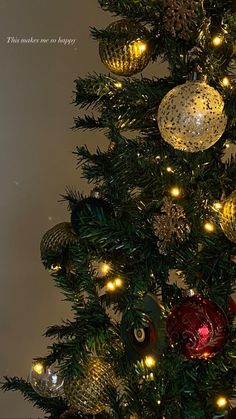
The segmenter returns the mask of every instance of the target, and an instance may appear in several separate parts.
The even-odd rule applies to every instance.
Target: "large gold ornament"
[[[106,29],[117,32],[118,36],[108,40],[101,40],[99,47],[99,52],[101,60],[108,70],[115,74],[123,76],[131,76],[140,72],[146,67],[150,60],[151,50],[148,40],[148,31],[140,25],[129,20],[124,19],[111,23]],[[125,35],[119,38],[119,34]]]
[[[224,204],[221,216],[221,227],[224,233],[228,239],[234,243],[236,243],[236,189],[226,200]]]
[[[91,356],[88,360],[87,364],[85,367],[85,377],[81,378],[73,377],[74,378],[65,379],[64,386],[64,390],[65,396],[70,406],[74,409],[78,409],[81,413],[95,415],[105,410],[108,405],[108,401],[106,391],[109,386],[116,386],[115,376],[110,364],[109,364],[99,357]]]
[[[217,142],[224,132],[227,124],[227,118],[224,112],[224,102],[219,92],[203,81],[187,81],[186,83],[178,86],[169,91],[163,99],[159,107],[157,119],[160,132],[164,140],[177,149],[189,152],[195,152],[202,151],[207,149]]]
[[[190,232],[190,227],[187,222],[185,212],[182,206],[177,204],[173,203],[171,199],[166,198],[163,203],[163,205],[161,208],[161,212],[159,215],[155,215],[153,223],[154,231],[158,239],[157,243],[161,254],[166,254],[169,246],[174,238],[181,242],[185,240]]]
[[[68,247],[74,244],[78,241],[78,236],[76,236],[72,229],[71,224],[67,222],[64,222],[56,225],[43,235],[40,246],[41,258],[46,266],[48,260],[53,258],[55,263],[60,263],[60,259],[63,254]]]

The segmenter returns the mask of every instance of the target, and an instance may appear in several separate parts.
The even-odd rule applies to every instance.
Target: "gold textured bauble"
[[[236,243],[236,189],[226,200],[223,207],[221,217],[221,227],[224,233],[228,239],[234,243]]]
[[[75,244],[78,240],[78,236],[76,236],[72,229],[71,224],[67,222],[64,222],[56,225],[47,232],[44,235],[41,241],[40,248],[41,256],[42,260],[48,261],[47,258],[54,257],[56,258],[61,256],[63,252],[67,248],[71,245]]]
[[[64,390],[65,396],[70,406],[74,409],[78,409],[81,413],[95,415],[105,410],[108,405],[108,401],[106,391],[109,386],[116,386],[115,376],[110,364],[104,361],[101,357],[90,356],[84,369],[85,373],[85,377],[81,378],[75,377],[65,379],[64,386]]]
[[[224,132],[227,124],[227,118],[224,112],[224,102],[219,92],[203,81],[187,81],[186,83],[178,86],[169,91],[162,100],[158,110],[157,120],[160,132],[164,140],[175,148],[181,150],[189,152],[195,152],[202,151],[207,149],[217,142]]]
[[[124,19],[111,23],[106,29],[118,34],[117,37],[113,36],[109,39],[100,41],[99,52],[101,60],[108,70],[115,74],[123,76],[131,76],[140,72],[146,67],[149,62],[151,54],[151,49],[148,40],[148,31],[140,25],[127,19]]]

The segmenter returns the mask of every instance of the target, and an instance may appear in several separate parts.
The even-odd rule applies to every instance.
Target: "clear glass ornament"
[[[55,365],[49,367],[45,367],[42,363],[37,362],[32,365],[30,373],[29,379],[32,386],[35,391],[41,396],[48,398],[52,398],[62,396],[64,392],[63,386],[64,382],[63,378],[59,374]]]
[[[160,132],[164,140],[175,148],[181,150],[189,152],[196,152],[208,149],[218,141],[224,132],[227,124],[227,118],[224,112],[224,102],[222,97],[217,90],[210,86],[205,81],[188,81],[184,84],[177,86],[168,92],[161,102],[158,111],[157,119]]]

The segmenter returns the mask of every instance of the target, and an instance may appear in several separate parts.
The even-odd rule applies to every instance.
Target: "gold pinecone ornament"
[[[162,0],[163,5],[164,9],[163,20],[165,30],[170,33],[174,37],[178,37],[183,39],[188,40],[196,29],[197,25],[196,24],[198,15],[199,1],[193,0]]]
[[[161,208],[160,214],[154,216],[153,224],[154,232],[158,239],[157,245],[158,245],[160,254],[166,254],[171,243],[173,239],[177,239],[180,243],[186,240],[190,232],[190,227],[186,219],[186,215],[184,210],[182,206],[177,204],[173,203],[171,199],[165,198],[163,204]]]
[[[234,243],[236,243],[236,189],[226,200],[224,204],[221,216],[221,220],[220,221],[221,227],[225,235],[228,239]]]
[[[102,40],[99,45],[99,52],[102,63],[106,66],[108,70],[115,74],[122,76],[131,76],[140,72],[148,65],[151,55],[151,49],[148,40],[149,31],[136,22],[133,22],[127,19],[123,19],[112,23],[107,28],[107,30],[117,33],[117,38]]]
[[[81,413],[95,415],[105,410],[108,406],[108,401],[106,393],[108,387],[116,387],[116,382],[115,375],[110,364],[106,362],[100,357],[94,356],[90,356],[84,369],[85,371],[85,377],[80,378],[74,377],[65,379],[64,386],[64,390],[65,396],[71,408],[76,409]]]

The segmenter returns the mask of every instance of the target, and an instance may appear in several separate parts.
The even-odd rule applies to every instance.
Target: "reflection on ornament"
[[[36,362],[32,366],[29,379],[32,386],[36,393],[37,393],[41,396],[48,398],[52,398],[61,396],[64,392],[63,388],[64,380],[57,371],[57,370],[54,366],[46,367],[40,362]]]
[[[227,118],[224,112],[224,102],[219,92],[204,82],[200,81],[187,81],[185,84],[177,86],[167,93],[159,106],[157,119],[160,132],[164,140],[175,148],[181,150],[189,152],[195,152],[202,151],[207,149],[217,142],[224,132],[227,124]]]
[[[221,351],[225,343],[228,332],[228,324],[227,319],[222,309],[213,302],[199,295],[197,296],[187,297],[180,303],[173,308],[167,320],[167,333],[170,339],[171,346],[178,345],[181,351],[188,359],[193,358],[200,358],[207,359],[213,357]]]
[[[116,74],[123,76],[130,76],[142,71],[147,65],[150,59],[151,53],[149,44],[147,40],[148,36],[148,31],[140,25],[127,19],[122,19],[111,24],[107,27],[107,31],[111,31],[117,33],[117,38],[113,37],[110,39],[101,41],[99,47],[99,52],[101,60],[108,70]],[[123,35],[120,38],[119,35]]]
[[[75,377],[71,378],[66,378],[64,386],[65,396],[69,404],[72,408],[76,409],[85,414],[96,415],[106,409],[108,402],[106,391],[109,386],[116,387],[116,379],[110,364],[109,364],[99,357],[94,356],[90,356],[84,367],[85,376],[82,378]]]
[[[221,215],[220,224],[223,231],[227,238],[234,243],[236,243],[236,189],[225,201]]]
[[[163,204],[161,208],[161,213],[158,215],[154,215],[153,226],[155,234],[158,238],[158,245],[160,253],[166,254],[169,245],[173,239],[177,239],[181,242],[185,240],[190,232],[190,228],[187,222],[185,212],[182,206],[173,203],[171,199],[165,198]]]

